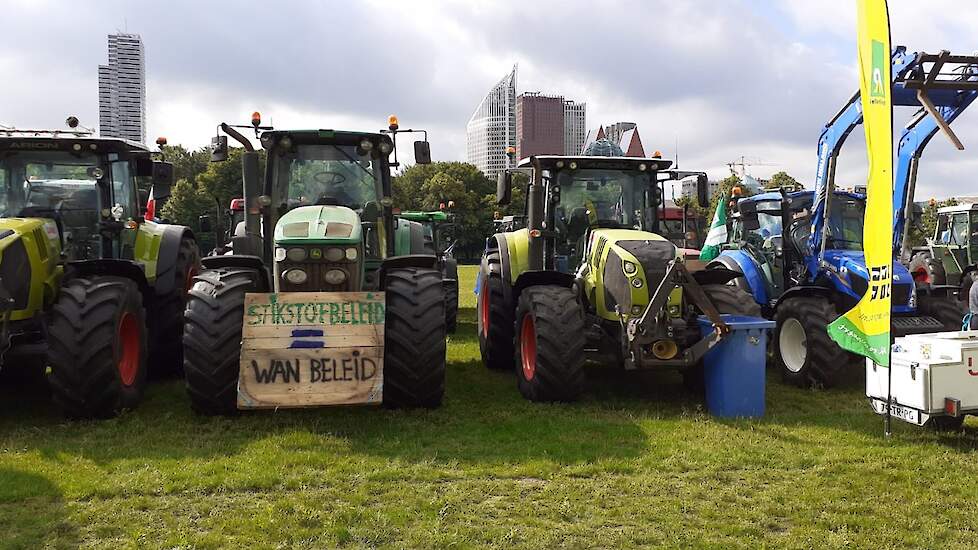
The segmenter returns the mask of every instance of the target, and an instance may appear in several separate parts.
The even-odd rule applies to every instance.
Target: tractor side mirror
[[[505,170],[500,172],[497,179],[497,205],[506,205],[510,204],[512,196],[512,174],[508,171]]]
[[[750,231],[756,230],[760,228],[760,224],[755,202],[744,202],[738,205],[738,211],[741,218],[744,229]]]
[[[144,157],[140,158],[137,158],[135,162],[135,176],[142,178],[149,178],[153,176],[153,167],[154,161],[148,157]]]
[[[201,215],[198,220],[200,229],[202,233],[207,233],[212,231],[212,227],[211,220],[209,215]]]
[[[697,203],[700,207],[706,208],[709,204],[709,186],[706,174],[699,174],[697,177],[696,185]]]
[[[228,160],[228,143],[227,136],[218,135],[211,139],[211,162],[222,162]]]
[[[414,141],[414,148],[415,160],[417,164],[423,164],[421,165],[431,164],[431,155],[429,142],[425,141]]]
[[[165,199],[171,195],[171,188],[174,182],[174,172],[173,163],[154,161],[152,164],[152,180],[153,198],[159,200]]]

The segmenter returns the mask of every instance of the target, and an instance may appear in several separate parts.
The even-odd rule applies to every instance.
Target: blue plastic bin
[[[724,314],[720,316],[732,331],[704,356],[706,400],[708,410],[712,415],[720,417],[762,417],[765,410],[765,368],[768,331],[776,326],[776,322],[754,317]],[[707,318],[701,315],[698,319],[703,336],[712,331],[712,322]]]

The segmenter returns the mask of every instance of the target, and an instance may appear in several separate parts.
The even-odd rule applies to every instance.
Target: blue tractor
[[[859,93],[824,127],[819,143],[819,160],[814,191],[766,193],[739,200],[725,249],[708,267],[724,267],[744,274],[731,282],[751,293],[766,315],[778,322],[772,344],[774,357],[786,381],[801,386],[829,387],[838,383],[848,369],[862,364],[863,359],[840,348],[827,334],[827,325],[854,306],[869,288],[863,251],[864,194],[835,190],[835,171],[839,152],[848,135],[863,121]],[[904,47],[897,47],[892,54],[894,104],[921,108],[901,136],[894,194],[894,258],[899,258],[906,242],[905,223],[912,199],[919,157],[932,136],[941,128],[956,142],[949,125],[974,99],[978,58],[940,54],[908,53]],[[893,336],[960,329],[965,311],[953,287],[931,285],[918,287],[907,268],[895,260],[892,275],[892,332]]]

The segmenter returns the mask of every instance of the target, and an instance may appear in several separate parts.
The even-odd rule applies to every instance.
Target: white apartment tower
[[[586,112],[586,103],[569,100],[565,100],[564,105],[564,155],[581,155],[587,135]]]
[[[483,99],[472,115],[467,125],[466,133],[467,139],[467,161],[477,167],[488,177],[495,178],[499,172],[507,167],[506,147],[516,145],[516,79],[517,69],[515,65],[511,72],[498,82]]]
[[[144,144],[146,135],[146,117],[145,64],[143,44],[139,35],[120,33],[108,35],[108,65],[99,65],[98,72],[99,96],[99,132],[101,136],[121,138]]]

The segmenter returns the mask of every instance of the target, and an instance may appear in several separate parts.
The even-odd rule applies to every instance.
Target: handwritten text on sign
[[[383,386],[384,294],[376,292],[355,293],[300,293],[250,294],[246,295],[238,393],[238,408],[300,407],[320,405],[378,403],[382,400]]]

